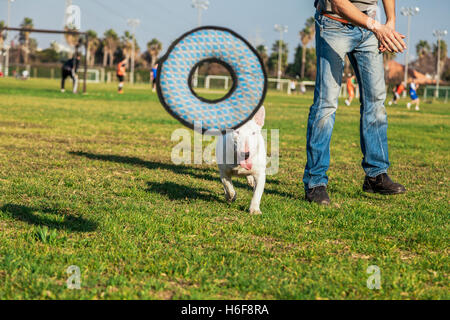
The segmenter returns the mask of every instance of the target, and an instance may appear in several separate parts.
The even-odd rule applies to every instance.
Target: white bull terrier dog
[[[264,125],[265,117],[265,110],[262,106],[254,117],[243,126],[236,130],[231,131],[219,138],[216,149],[216,157],[225,193],[225,197],[228,202],[232,202],[236,200],[237,194],[232,183],[231,176],[246,176],[249,185],[253,188],[254,192],[250,207],[250,213],[256,215],[261,214],[260,207],[261,200],[264,190],[266,178],[266,171],[267,157],[264,139],[261,132]]]

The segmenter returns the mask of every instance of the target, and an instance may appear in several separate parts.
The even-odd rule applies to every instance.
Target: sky
[[[147,42],[153,38],[159,39],[163,44],[163,51],[168,48],[171,42],[184,33],[197,26],[197,10],[191,7],[192,0],[72,0],[73,4],[79,6],[81,10],[81,30],[93,29],[101,36],[107,29],[112,28],[120,34],[130,29],[127,25],[127,18],[140,18],[141,24],[136,31],[136,38],[141,48],[145,48]],[[289,48],[291,62],[295,49],[300,41],[298,33],[303,27],[306,19],[314,14],[313,0],[210,0],[210,8],[202,13],[202,24],[228,27],[237,32],[254,44],[264,44],[270,49],[275,41],[279,38],[279,33],[274,31],[274,24],[288,25],[289,30],[284,36]],[[419,15],[412,18],[411,39],[411,58],[415,58],[415,44],[420,40],[427,40],[431,43],[436,41],[432,34],[435,29],[450,29],[449,15],[450,11],[450,0],[397,0],[397,31],[406,34],[407,30],[407,18],[400,14],[400,7],[417,7],[421,9]],[[25,16],[33,19],[35,28],[48,29],[63,29],[65,0],[15,0],[11,6],[11,26],[17,27]],[[34,34],[41,48],[47,47],[52,39],[62,41],[62,36],[54,36]],[[7,20],[7,0],[0,0],[0,20]],[[404,53],[397,56],[398,61],[404,61]]]

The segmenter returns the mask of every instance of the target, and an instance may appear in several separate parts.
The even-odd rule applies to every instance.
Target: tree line
[[[156,37],[149,41],[145,51],[141,51],[139,44],[134,39],[135,51],[132,50],[133,44],[133,36],[129,31],[125,31],[121,37],[114,29],[109,29],[100,36],[93,30],[88,30],[87,57],[88,66],[102,65],[104,67],[112,67],[119,61],[125,59],[130,59],[133,54],[136,62],[136,67],[153,67],[157,61],[162,49],[162,44]],[[13,45],[10,49],[11,62],[19,64],[29,64],[30,62],[45,63],[56,63],[66,59],[70,58],[70,54],[59,48],[57,43],[53,42],[50,47],[43,50],[38,50],[38,44],[36,39],[30,37],[30,32],[26,31],[34,28],[33,19],[26,17],[19,26],[25,30],[18,33],[17,42],[13,40]],[[84,45],[85,38],[75,34],[64,34],[65,40],[73,53],[77,45]],[[0,21],[0,48],[4,47],[6,32],[2,30],[5,26],[4,21]],[[66,26],[65,31],[77,31]]]
[[[135,52],[133,53],[133,35],[127,30],[121,36],[114,29],[109,29],[99,36],[95,30],[88,30],[87,57],[88,66],[102,65],[104,67],[111,67],[125,58],[129,60],[134,53],[136,67],[153,67],[157,62],[163,48],[162,43],[156,38],[151,39],[143,51],[134,39]],[[279,40],[274,42],[270,49],[263,45],[258,45],[256,49],[261,57],[267,72],[272,77],[276,77],[278,70],[279,46],[281,46],[281,69],[283,77],[314,80],[316,72],[316,61],[315,48],[308,48],[315,36],[315,19],[311,17],[306,20],[304,27],[299,33],[299,43],[295,50],[294,59],[290,64],[288,60],[289,52],[287,43]],[[25,17],[19,27],[26,29],[19,33],[17,44],[10,52],[12,62],[27,64],[31,61],[43,63],[55,63],[68,58],[68,54],[60,50],[55,42],[47,49],[39,51],[37,41],[25,30],[34,28],[32,18]],[[423,74],[435,74],[437,62],[437,44],[431,45],[426,40],[420,40],[416,46],[417,59],[411,62],[412,67]],[[450,82],[450,64],[447,57],[448,52],[446,41],[441,41],[441,63],[442,79]],[[65,40],[72,49],[84,39],[80,39],[78,35],[65,34]],[[0,20],[0,48],[3,48],[6,33],[1,30],[6,26],[4,22]],[[395,58],[395,54],[384,53],[384,61],[386,69],[389,62]],[[351,73],[350,63],[346,60],[345,73]],[[65,27],[66,31],[73,31],[69,27]]]

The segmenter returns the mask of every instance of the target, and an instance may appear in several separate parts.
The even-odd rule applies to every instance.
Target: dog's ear
[[[261,127],[263,127],[265,122],[265,110],[264,106],[262,106],[255,115],[254,118],[255,122]]]

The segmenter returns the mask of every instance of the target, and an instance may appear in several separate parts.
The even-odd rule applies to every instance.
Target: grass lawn
[[[171,133],[182,125],[168,115],[146,85],[127,88],[124,96],[116,95],[115,85],[89,85],[90,93],[85,96],[59,93],[57,82],[42,80],[23,81],[0,79],[0,299],[449,299],[449,150],[450,103],[423,104],[420,112],[406,110],[405,103],[388,109],[391,176],[408,187],[407,195],[392,197],[364,194],[361,190],[364,174],[360,166],[362,156],[359,146],[359,107],[356,102],[352,106],[339,108],[333,137],[329,192],[333,202],[328,209],[304,202],[301,181],[305,160],[306,123],[311,96],[292,96],[270,93],[266,101],[266,129],[280,129],[280,172],[268,179],[261,207],[263,216],[250,216],[247,212],[252,194],[244,179],[235,180],[239,199],[231,205],[225,202],[217,168],[213,166],[175,165],[171,163],[171,149],[179,142],[171,142]],[[81,274],[81,290],[67,290],[67,268],[72,265],[80,266]],[[371,264],[380,267],[381,290],[368,290],[366,283],[369,276],[366,271]]]

